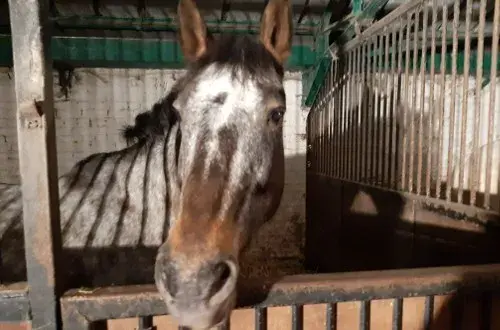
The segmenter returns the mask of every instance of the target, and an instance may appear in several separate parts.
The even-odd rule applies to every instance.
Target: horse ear
[[[271,53],[282,66],[290,54],[292,39],[292,19],[291,6],[289,0],[270,0],[265,9],[262,17],[260,31],[260,41]]]
[[[183,53],[186,59],[191,62],[195,61],[205,54],[207,50],[207,31],[206,26],[196,5],[193,0],[180,0],[178,6],[178,13],[180,28],[180,42]]]

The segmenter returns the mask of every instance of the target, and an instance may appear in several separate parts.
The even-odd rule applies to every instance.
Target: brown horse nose
[[[176,262],[176,260],[170,258],[164,259],[160,266],[157,263],[157,278],[161,283],[165,290],[171,298],[171,302],[181,304],[190,303],[195,301],[210,304],[217,304],[223,302],[231,295],[235,288],[237,279],[238,271],[236,262],[230,257],[219,257],[214,260],[201,263],[196,267],[197,263],[190,263],[188,258],[183,262]]]

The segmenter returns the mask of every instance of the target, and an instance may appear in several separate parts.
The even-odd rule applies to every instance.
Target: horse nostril
[[[179,288],[177,277],[175,272],[172,266],[166,266],[162,275],[162,280],[166,289],[171,296],[171,297],[175,297],[177,295]]]
[[[224,284],[230,279],[231,275],[231,269],[227,263],[225,262],[220,262],[216,264],[215,265],[213,269],[214,275],[214,281],[211,286],[209,294],[209,297],[212,297],[223,288]]]

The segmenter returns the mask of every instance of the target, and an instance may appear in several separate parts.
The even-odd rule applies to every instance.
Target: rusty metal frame
[[[334,274],[320,274],[288,276],[275,283],[269,282],[259,289],[257,285],[246,285],[240,294],[239,307],[252,307],[256,309],[256,329],[266,329],[267,308],[277,306],[292,306],[292,329],[301,329],[303,322],[302,305],[325,303],[331,305],[327,309],[327,325],[334,321],[335,304],[348,301],[364,301],[360,314],[360,320],[369,318],[369,304],[372,299],[395,299],[394,310],[394,324],[401,324],[401,299],[408,297],[429,297],[426,307],[427,318],[431,317],[428,310],[434,296],[452,294],[490,294],[500,290],[500,264],[445,267],[340,273]],[[92,323],[103,320],[168,314],[156,288],[152,285],[141,286],[133,286],[98,288],[90,292],[82,292],[76,289],[68,291],[61,299],[62,312],[64,323],[64,329],[85,330],[92,328]]]
[[[9,0],[9,9],[13,50],[17,115],[17,130],[23,205],[24,242],[25,248],[27,275],[29,289],[27,295],[30,307],[31,325],[33,329],[57,329],[61,327],[60,316],[59,296],[61,292],[60,280],[56,275],[59,254],[61,250],[57,174],[57,162],[53,103],[52,62],[49,47],[50,43],[49,4],[47,0],[27,0],[21,1]],[[14,303],[21,303],[22,310],[26,312],[25,294],[23,293],[17,297],[7,296],[7,301],[13,299]],[[10,291],[1,291],[4,297]],[[25,317],[21,311],[21,318]]]

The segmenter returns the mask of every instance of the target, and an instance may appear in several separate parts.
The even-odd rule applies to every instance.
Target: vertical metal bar
[[[486,8],[486,0],[480,0],[480,7],[477,46],[477,59],[475,85],[475,101],[474,112],[472,118],[474,118],[474,123],[472,137],[472,151],[469,169],[470,177],[470,193],[471,195],[470,204],[476,206],[476,198],[479,175],[481,168],[481,153],[479,149],[479,132],[482,115],[481,106],[481,91],[483,76],[484,39]]]
[[[407,180],[408,172],[407,174],[408,164],[408,151],[407,144],[408,136],[407,132],[408,120],[408,113],[411,109],[408,103],[409,96],[409,92],[408,90],[409,86],[410,43],[410,39],[412,22],[412,18],[414,14],[409,12],[407,16],[405,46],[405,72],[404,79],[403,100],[403,104],[402,108],[403,114],[403,123],[402,132],[403,136],[402,147],[402,160],[400,189],[403,190],[407,189]]]
[[[302,330],[303,328],[303,306],[301,305],[293,305],[292,308],[292,330]]]
[[[429,197],[431,196],[431,174],[433,171],[433,154],[434,146],[433,142],[434,128],[434,124],[436,115],[434,109],[434,102],[435,80],[435,64],[436,42],[436,35],[437,13],[437,0],[432,0],[432,12],[431,35],[430,78],[429,112],[428,134],[427,145],[428,151],[427,155],[427,159],[426,184],[426,196]]]
[[[255,311],[255,330],[267,330],[267,308],[256,308]]]
[[[362,54],[364,45],[362,44],[357,47],[358,58],[357,61],[357,88],[358,102],[357,100],[358,108],[358,115],[357,122],[358,128],[357,132],[358,138],[358,162],[357,181],[362,183],[363,171],[362,161],[363,155],[362,151],[363,141],[363,123],[362,125],[363,112],[362,108],[363,104],[363,84],[364,86],[363,78],[364,70],[362,66],[363,59]]]
[[[17,130],[23,204],[24,239],[32,321],[31,325],[33,329],[59,329],[61,325],[60,305],[58,297],[61,291],[59,279],[56,275],[61,246],[58,198],[56,144],[53,105],[52,62],[50,54],[49,13],[48,1],[29,0],[21,1],[9,1],[9,7],[14,65],[17,114]]]
[[[390,153],[391,147],[390,122],[390,118],[389,114],[390,110],[390,102],[389,69],[389,54],[390,50],[389,46],[390,42],[390,33],[388,32],[384,35],[385,43],[385,49],[384,70],[383,87],[385,96],[383,102],[383,113],[382,117],[383,129],[383,142],[380,146],[383,148],[382,153],[383,158],[382,167],[382,186],[386,188],[390,186],[389,182],[390,176],[389,172],[390,170]]]
[[[329,150],[329,157],[330,161],[329,170],[330,168],[329,174],[330,178],[334,176],[334,166],[335,162],[334,155],[334,130],[335,114],[334,109],[335,111],[334,102],[334,65],[333,61],[330,68],[329,81],[329,99],[328,103],[329,109],[331,116],[329,125],[330,129]]]
[[[460,12],[460,0],[455,0],[454,3],[453,32],[452,64],[452,76],[451,97],[449,127],[449,136],[447,174],[447,181],[446,200],[451,202],[451,197],[453,182],[453,154],[455,123],[456,101],[457,63],[458,41],[459,11]]]
[[[361,110],[360,121],[360,125],[362,128],[362,136],[361,159],[361,176],[360,181],[366,184],[367,180],[367,169],[368,163],[367,158],[368,152],[367,148],[368,144],[368,137],[367,126],[368,110],[367,112],[368,104],[368,97],[367,93],[368,89],[367,83],[368,77],[367,63],[368,63],[367,57],[369,56],[368,49],[368,43],[366,42],[362,44],[362,55],[361,53],[362,61],[361,69],[362,77],[361,75],[362,82],[361,86],[360,101]]]
[[[321,90],[320,88],[317,98],[317,104],[316,108],[318,119],[317,133],[318,135],[318,173],[322,174],[322,157],[323,141],[322,132],[321,127],[322,129],[322,121],[321,100]]]
[[[388,83],[392,85],[389,88],[391,92],[390,102],[388,102],[390,110],[389,114],[390,122],[390,140],[389,163],[389,189],[396,189],[396,163],[399,161],[396,150],[397,146],[397,131],[396,127],[397,121],[397,115],[396,111],[398,103],[397,97],[399,80],[396,80],[396,63],[397,47],[398,43],[397,38],[397,25],[395,25],[392,32],[391,61],[391,78]]]
[[[410,149],[409,172],[409,179],[408,184],[410,193],[414,192],[414,185],[413,178],[414,180],[415,150],[415,116],[417,105],[417,76],[418,54],[418,33],[420,16],[420,12],[416,10],[415,17],[413,33],[413,74],[412,95],[412,99],[410,107]]]
[[[359,73],[358,62],[359,58],[358,53],[359,47],[357,47],[352,51],[353,57],[353,107],[353,127],[352,129],[354,137],[353,144],[354,145],[353,150],[353,163],[352,180],[358,182],[359,177],[358,172],[360,167],[359,164],[359,142],[360,138],[358,120],[359,122],[359,102],[358,98],[359,92]]]
[[[424,316],[424,329],[421,330],[430,330],[431,328],[433,318],[434,304],[434,296],[427,296],[425,297]]]
[[[347,55],[348,57],[348,64],[347,99],[347,104],[346,108],[347,114],[347,125],[346,129],[347,147],[347,163],[348,161],[347,171],[346,175],[348,180],[352,180],[353,158],[353,112],[354,112],[352,108],[353,104],[352,99],[353,101],[353,52],[349,51]]]
[[[437,155],[438,157],[437,173],[436,188],[436,198],[442,198],[441,194],[441,190],[443,169],[443,160],[444,152],[443,147],[444,137],[444,133],[443,129],[444,125],[445,95],[446,85],[446,49],[447,45],[446,40],[448,17],[447,4],[443,2],[442,13],[442,23],[441,46],[441,61],[440,65],[441,81],[441,87],[439,99],[439,110],[438,129],[439,135]]]
[[[377,44],[376,49],[376,63],[373,67],[377,69],[374,73],[375,81],[374,86],[376,86],[375,98],[374,115],[374,133],[375,137],[374,144],[375,142],[374,154],[375,158],[374,159],[375,170],[373,174],[373,184],[378,186],[381,175],[381,163],[380,150],[383,144],[383,141],[380,136],[381,134],[381,113],[380,109],[381,89],[382,84],[381,81],[382,59],[383,36],[376,35],[376,40]]]
[[[491,178],[493,143],[495,112],[498,108],[495,103],[496,91],[496,83],[498,63],[498,56],[499,48],[498,41],[500,37],[500,0],[496,0],[495,5],[493,23],[493,31],[491,51],[492,57],[491,56],[490,84],[490,92],[488,122],[487,146],[485,179],[485,195],[484,206],[487,210],[490,208]]]
[[[340,138],[341,132],[341,117],[342,111],[340,99],[340,90],[341,86],[340,81],[341,78],[340,73],[341,67],[338,58],[335,62],[335,86],[334,101],[335,121],[334,125],[335,133],[335,140],[334,144],[335,150],[335,177],[340,179],[341,171],[340,173],[341,165],[341,150],[340,146],[341,142]]]
[[[372,184],[373,155],[374,141],[372,121],[373,115],[373,92],[374,90],[372,66],[375,58],[373,52],[375,43],[371,41],[367,45],[367,77],[366,81],[367,87],[367,109],[365,113],[366,115],[365,121],[367,122],[367,151],[366,155],[367,161],[366,174],[366,178],[365,183]]]
[[[397,83],[394,85],[397,86],[397,93],[394,99],[395,121],[401,125],[401,122],[404,117],[405,111],[405,96],[401,97],[401,93],[403,81],[402,60],[403,62],[403,46],[405,25],[403,16],[400,19],[400,26],[398,47],[397,72]],[[404,183],[404,179],[398,175],[403,172],[404,163],[402,167],[399,162],[401,158],[405,159],[404,152],[399,152],[404,150],[404,140],[405,132],[404,121],[402,122],[403,126],[399,127],[399,131],[396,132],[397,142],[395,145],[395,167],[394,176],[395,180],[394,185],[394,189],[403,189]]]
[[[311,156],[309,160],[309,170],[313,173],[315,173],[315,155],[316,151],[315,132],[315,107],[314,104],[309,115],[310,119],[308,120],[310,121],[309,126],[309,131],[308,133],[310,137],[309,146],[310,150],[310,154]]]
[[[402,323],[403,303],[403,299],[401,298],[395,298],[393,302],[393,313],[392,326],[392,330],[401,330],[402,328]]]
[[[427,48],[427,37],[428,15],[428,6],[424,6],[423,20],[422,43],[421,53],[420,70],[421,87],[420,92],[420,106],[415,109],[420,112],[419,125],[418,148],[417,181],[417,194],[421,195],[422,191],[422,182],[423,160],[423,156],[424,144],[423,146],[424,129],[423,125],[425,108],[425,92],[426,76],[425,76]],[[430,171],[429,167],[426,171]]]
[[[138,330],[152,330],[154,329],[153,324],[153,317],[151,316],[147,316],[145,317],[140,317],[138,321]]]
[[[337,328],[337,304],[333,303],[327,305],[326,314],[326,330],[336,330]]]
[[[326,125],[325,129],[326,133],[326,139],[325,162],[325,175],[329,176],[331,166],[330,165],[330,158],[331,142],[330,125],[331,121],[330,102],[329,103],[330,95],[330,81],[329,77],[331,73],[329,71],[325,77],[325,83],[324,81],[325,89],[325,106],[324,104],[326,115]]]
[[[346,68],[346,64],[348,67],[348,63],[344,60],[342,65],[343,69],[342,72],[343,76],[342,83],[342,91],[341,95],[342,103],[341,107],[342,109],[342,129],[341,133],[342,147],[342,170],[341,179],[347,179],[347,169],[348,165],[347,148],[348,145],[347,132],[348,125],[347,124],[348,113],[347,109],[348,103],[347,101],[348,99],[347,95],[348,91],[348,68]]]
[[[468,94],[470,67],[470,30],[472,10],[472,0],[466,0],[465,40],[464,63],[462,93],[461,120],[461,128],[460,132],[461,136],[460,145],[460,151],[458,167],[459,168],[458,179],[458,191],[457,202],[462,204],[463,196],[465,169],[465,158],[467,131],[468,103]]]
[[[374,47],[373,68],[372,75],[372,85],[374,89],[374,98],[372,110],[372,120],[373,126],[372,137],[373,135],[372,144],[372,170],[370,183],[375,185],[378,177],[378,169],[379,165],[378,158],[378,146],[379,142],[378,133],[378,124],[379,126],[378,117],[378,98],[379,91],[377,87],[378,70],[379,64],[378,66],[379,51],[379,35],[374,36],[375,40]]]
[[[314,108],[313,119],[313,124],[314,144],[314,160],[313,164],[314,172],[316,175],[319,171],[318,158],[319,147],[318,120],[318,112],[317,103]]]
[[[359,330],[370,330],[370,301],[362,301],[361,304],[360,308],[359,323]]]
[[[320,146],[320,157],[319,161],[320,167],[320,173],[324,175],[324,151],[325,147],[324,134],[324,122],[325,118],[324,117],[323,98],[324,90],[322,86],[321,88],[318,96],[318,100],[319,120],[320,118],[319,124]]]

